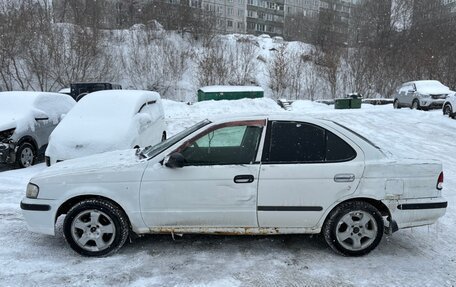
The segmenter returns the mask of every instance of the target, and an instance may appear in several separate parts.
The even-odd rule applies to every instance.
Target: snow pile
[[[198,89],[206,93],[212,93],[217,92],[215,93],[234,92],[261,92],[265,91],[260,87],[256,86],[220,86],[214,85],[216,86],[208,86]]]

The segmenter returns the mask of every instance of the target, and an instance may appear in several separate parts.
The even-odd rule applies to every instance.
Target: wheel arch
[[[370,204],[379,210],[382,216],[383,217],[387,216],[385,217],[391,218],[391,213],[389,209],[384,203],[379,200],[373,198],[365,197],[359,197],[355,198],[351,198],[340,202],[334,205],[327,211],[321,224],[321,227],[323,227],[329,219],[332,212],[341,205],[346,203],[349,202],[360,201],[365,202]]]
[[[118,203],[112,199],[107,197],[98,195],[90,194],[86,194],[82,195],[78,195],[68,199],[60,205],[56,213],[55,218],[55,223],[59,217],[64,214],[67,214],[70,209],[78,203],[85,200],[92,199],[98,199],[107,201],[113,204],[121,210],[125,215],[128,221],[131,230],[131,221],[125,209]]]
[[[27,135],[22,137],[21,137],[17,143],[16,147],[17,146],[18,147],[22,144],[26,142],[31,144],[34,148],[36,153],[38,153],[38,145],[37,141],[31,136]]]

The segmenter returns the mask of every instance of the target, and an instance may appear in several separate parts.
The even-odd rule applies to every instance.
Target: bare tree
[[[286,94],[289,83],[290,67],[288,61],[287,44],[282,44],[279,48],[274,51],[274,55],[271,62],[269,63],[267,68],[269,75],[269,86],[272,91],[273,97],[277,99],[285,97],[286,99]]]
[[[228,62],[227,55],[225,52],[227,50],[227,46],[222,42],[214,42],[211,46],[203,50],[197,60],[198,80],[200,86],[217,85],[223,85],[229,83],[230,70],[230,65],[226,62]]]

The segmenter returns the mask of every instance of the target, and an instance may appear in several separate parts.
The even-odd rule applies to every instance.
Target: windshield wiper
[[[149,147],[151,146],[149,146],[141,150],[138,146],[138,148],[136,148],[135,155],[138,156],[139,159],[145,159],[146,157],[143,152],[143,151]]]

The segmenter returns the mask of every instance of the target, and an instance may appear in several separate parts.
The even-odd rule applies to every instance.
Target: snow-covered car
[[[425,110],[438,108],[442,108],[444,102],[448,94],[453,93],[449,88],[438,81],[434,80],[422,80],[420,81],[416,81],[404,83],[400,88],[398,88],[394,96],[394,100],[393,104],[394,108],[398,109],[402,107],[409,107],[413,109],[420,109]]]
[[[52,132],[45,154],[45,159],[48,166],[61,161],[109,151],[126,149],[136,147],[143,147],[155,144],[166,139],[166,129],[164,119],[164,113],[159,93],[148,91],[120,90],[107,90],[92,93],[87,97],[82,98],[77,104],[64,118],[57,128]]]
[[[391,234],[399,229],[432,224],[446,212],[447,202],[442,196],[443,173],[441,162],[431,160],[399,160],[388,157],[370,141],[345,127],[332,121],[306,118],[297,114],[283,114],[266,116],[242,116],[225,119],[205,120],[177,134],[160,144],[146,148],[139,152],[132,150],[111,152],[66,162],[50,167],[30,180],[20,207],[31,231],[54,235],[56,219],[64,214],[63,231],[69,246],[84,256],[101,256],[117,251],[129,237],[150,233],[168,233],[173,234],[196,233],[254,235],[312,233],[322,233],[329,246],[337,252],[345,255],[356,256],[367,254],[378,245],[384,232]]]
[[[56,93],[38,92],[0,92],[0,163],[15,164],[20,167],[27,167],[33,165],[38,155],[43,154],[48,142],[49,136],[60,121],[62,116],[67,113],[76,103],[70,96]]]
[[[456,119],[456,94],[453,92],[447,97],[443,105],[443,109],[442,110],[444,115],[446,115],[454,119],[455,117]]]

